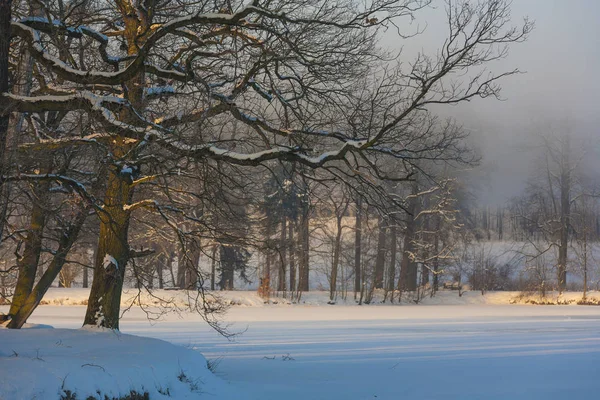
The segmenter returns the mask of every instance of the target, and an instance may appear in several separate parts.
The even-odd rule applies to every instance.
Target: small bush
[[[592,298],[584,298],[586,299],[582,299],[578,300],[576,304],[579,305],[587,305],[600,306],[600,299]]]

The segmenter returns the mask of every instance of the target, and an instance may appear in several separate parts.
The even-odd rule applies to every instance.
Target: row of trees
[[[473,239],[497,243],[496,257],[504,249],[510,248],[520,269],[531,273],[532,289],[544,292],[548,290],[565,291],[569,281],[581,284],[585,294],[591,276],[595,265],[596,249],[600,236],[600,210],[598,178],[592,163],[595,155],[585,148],[596,148],[591,142],[565,129],[561,132],[533,135],[527,149],[532,156],[531,170],[522,193],[501,206],[479,207],[475,198],[463,202],[471,207],[461,206],[462,220],[472,233]],[[574,279],[568,280],[567,273],[571,273]]]
[[[10,311],[12,329],[21,327],[66,265],[77,262],[78,249],[93,249],[91,289],[84,324],[118,329],[121,295],[127,275],[137,277],[137,286],[149,289],[148,259],[178,248],[179,283],[198,290],[193,306],[217,329],[218,302],[205,301],[204,274],[198,269],[198,254],[220,255],[221,283],[225,288],[233,282],[231,271],[244,269],[248,245],[264,249],[268,265],[277,251],[282,267],[297,259],[297,289],[307,290],[310,206],[302,198],[311,186],[333,191],[332,186],[342,185],[356,199],[380,210],[380,231],[405,230],[404,238],[433,235],[425,225],[415,223],[426,210],[417,210],[417,198],[442,190],[436,163],[473,163],[459,126],[436,118],[428,107],[455,104],[478,97],[496,97],[499,93],[498,80],[517,71],[491,73],[484,65],[505,56],[508,44],[524,40],[531,28],[530,22],[511,27],[509,1],[446,2],[448,34],[437,52],[421,54],[409,62],[377,47],[381,32],[398,30],[399,39],[416,34],[401,27],[430,2],[423,0],[324,1],[320,0],[186,1],[133,0],[19,3],[2,0],[0,63],[0,128],[2,209],[1,244],[5,262],[3,274],[17,273]],[[401,262],[409,264],[427,252],[406,241]],[[281,244],[293,237],[303,250],[296,253],[272,245],[277,228]],[[378,250],[373,287],[380,287],[383,251]],[[414,272],[406,272],[402,285],[412,286]],[[331,197],[337,214],[348,206]],[[286,287],[284,273],[280,273],[278,287]],[[266,201],[256,193],[266,192]]]

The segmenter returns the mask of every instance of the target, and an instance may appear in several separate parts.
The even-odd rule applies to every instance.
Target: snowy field
[[[301,306],[233,307],[227,317],[234,330],[246,330],[231,343],[211,331],[196,315],[170,316],[151,325],[140,310],[132,310],[121,320],[124,333],[158,338],[199,351],[209,360],[218,360],[217,375],[229,382],[235,395],[216,396],[210,393],[200,393],[197,398],[258,399],[268,400],[359,399],[532,399],[597,398],[600,389],[597,368],[600,357],[600,308],[591,306],[449,305],[389,306],[370,307],[348,306]],[[85,311],[84,306],[42,306],[36,312],[29,322],[52,325],[56,328],[79,328]]]
[[[545,298],[541,299],[538,293],[525,293],[514,291],[495,291],[486,292],[484,296],[478,291],[466,291],[460,297],[457,290],[441,290],[433,297],[426,293],[422,297],[419,303],[425,305],[502,305],[519,303],[525,305],[529,301],[542,301],[567,303],[574,304],[582,298],[582,292],[566,292],[561,295],[557,292],[548,292]],[[121,302],[121,308],[128,308],[134,304],[140,304],[147,307],[157,306],[163,303],[179,308],[188,308],[191,300],[195,299],[197,293],[180,290],[166,290],[154,289],[151,296],[145,291],[130,288],[124,290]],[[227,305],[250,307],[271,307],[275,305],[286,306],[297,302],[291,300],[289,294],[286,298],[281,294],[274,294],[267,302],[254,291],[217,291],[213,293],[224,301]],[[41,305],[86,305],[89,297],[89,289],[73,288],[51,288],[43,298]],[[329,299],[329,292],[321,291],[312,291],[301,294],[299,304],[313,306],[328,305]],[[336,306],[343,305],[355,305],[353,294],[349,293],[345,300],[339,295],[335,300]],[[383,302],[384,295],[382,291],[377,291],[374,295],[372,305],[389,305]],[[415,294],[408,295],[404,294],[401,302],[406,305],[414,305]],[[588,300],[600,302],[600,292],[591,290],[588,294]],[[394,302],[399,302],[396,293]]]

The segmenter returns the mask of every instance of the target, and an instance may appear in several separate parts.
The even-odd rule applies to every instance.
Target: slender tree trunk
[[[397,243],[397,229],[395,223],[392,223],[390,227],[390,262],[388,271],[388,275],[387,290],[392,293],[391,300],[393,303],[393,292],[395,288],[396,263]]]
[[[437,292],[439,288],[439,245],[441,224],[441,220],[439,216],[435,216],[435,221],[436,225],[435,230],[434,241],[433,246],[434,244],[433,274],[433,292]]]
[[[305,292],[309,290],[309,239],[310,241],[309,232],[309,207],[303,207],[300,224],[300,257],[300,267],[299,274],[298,291]]]
[[[289,284],[289,289],[292,294],[295,290],[296,286],[296,269],[295,254],[294,249],[296,245],[294,241],[294,224],[292,220],[287,226],[289,226]]]
[[[362,198],[358,197],[356,204],[355,227],[355,239],[354,248],[355,252],[354,257],[354,287],[355,297],[356,299],[357,293],[361,292],[361,266],[362,244]]]
[[[15,312],[11,321],[7,327],[17,329],[21,328],[39,304],[47,291],[62,269],[66,262],[66,258],[76,240],[89,212],[88,207],[82,207],[71,225],[67,230],[59,239],[59,247],[50,264],[38,282],[20,306]]]
[[[431,247],[430,246],[433,234],[433,239],[435,242],[435,236],[437,236],[437,232],[432,232],[432,226],[431,216],[425,215],[423,220],[422,239],[425,245],[423,249],[423,254],[422,258],[423,260],[421,267],[421,278],[420,287],[424,288],[428,285],[430,277],[430,268],[429,261],[432,255]],[[425,198],[424,201],[424,208],[429,209],[430,205],[429,199]]]
[[[504,220],[503,216],[504,214],[503,209],[499,206],[498,205],[497,212],[497,224],[498,238],[501,242],[503,239],[503,234],[504,228],[503,224]]]
[[[386,255],[387,251],[386,244],[386,226],[384,218],[380,215],[378,223],[378,235],[377,254],[375,263],[374,276],[374,287],[377,289],[383,288],[383,283],[385,263]]]
[[[197,289],[198,283],[198,273],[199,263],[201,255],[201,245],[198,239],[194,238],[190,240],[188,253],[185,258],[185,285],[184,287],[188,290],[193,290]]]
[[[15,315],[19,309],[23,307],[33,288],[42,247],[43,233],[46,224],[47,210],[46,205],[44,200],[48,194],[50,183],[47,181],[43,181],[34,188],[33,194],[34,198],[32,208],[29,227],[24,243],[24,248],[23,255],[17,259],[17,264],[18,278],[9,313],[11,315]],[[44,169],[43,173],[47,173],[48,169]]]
[[[12,88],[9,88],[8,65],[9,59],[4,46],[10,47],[10,36],[5,36],[5,28],[10,32],[10,10],[12,1],[0,0],[0,23],[3,27],[0,27],[0,93],[4,93],[11,89],[13,93],[25,96],[31,93],[33,66],[33,58],[25,45],[22,51],[22,57],[19,63],[17,72],[13,78]],[[9,172],[13,159],[14,152],[22,126],[24,118],[23,114],[0,114],[0,237],[1,244],[10,201],[11,183],[4,184],[1,177]],[[42,8],[36,3],[30,5],[30,15],[39,16]],[[4,13],[4,6],[8,7],[9,12]],[[0,110],[2,110],[1,101],[0,97]]]
[[[176,287],[177,286],[177,282],[176,280],[174,271],[173,266],[175,262],[176,255],[175,251],[171,250],[169,256],[168,263],[168,267],[171,279],[171,283],[172,287]]]
[[[18,273],[17,282],[10,309],[9,314],[14,315],[23,305],[26,299],[29,295],[34,285],[35,278],[41,250],[46,216],[46,210],[36,202],[33,207],[30,221],[30,225],[24,243],[24,251],[22,256],[17,259],[17,269]],[[46,190],[48,185],[44,185]]]
[[[9,89],[9,56],[11,36],[11,12],[12,0],[0,0],[0,94],[8,93]],[[0,176],[5,173],[4,165],[6,145],[10,115],[11,114],[2,112],[0,115]],[[1,111],[5,107],[0,107]],[[4,181],[0,180],[0,184]],[[1,237],[2,232],[0,232]]]
[[[567,280],[568,245],[570,224],[571,180],[571,167],[569,157],[570,148],[569,143],[569,139],[565,137],[563,142],[563,146],[561,150],[561,163],[560,186],[560,194],[561,198],[560,207],[560,238],[558,260],[558,286],[560,294],[566,290]]]
[[[186,271],[188,267],[187,264],[187,260],[184,247],[180,246],[178,258],[177,279],[177,287],[181,289],[186,289]]]
[[[279,251],[280,255],[280,265],[278,277],[278,291],[284,292],[286,288],[286,278],[287,252],[287,222],[285,217],[283,217],[281,223],[281,231]]]
[[[157,258],[156,272],[158,277],[159,289],[163,289],[164,287],[163,269],[167,258],[163,251],[161,252]]]
[[[587,231],[587,227],[584,227],[583,230],[583,284],[583,299],[585,302],[586,298],[588,289],[588,259],[587,246],[588,242]]]
[[[416,227],[416,223],[415,218],[417,210],[417,200],[416,195],[418,192],[418,186],[415,181],[412,191],[412,196],[409,200],[408,212],[405,232],[404,233],[404,238],[403,251],[401,265],[401,277],[399,282],[400,290],[415,291],[417,287],[417,266],[411,256],[415,250],[413,240],[414,242]]]
[[[211,266],[211,277],[210,286],[211,290],[215,290],[216,270],[216,261],[217,245],[215,244],[212,249]]]
[[[347,207],[346,207],[341,214],[336,216],[336,226],[337,230],[334,245],[334,251],[332,265],[332,270],[330,284],[330,301],[334,301],[336,293],[337,287],[337,279],[341,249],[341,241],[343,228],[342,227],[342,219]]]
[[[85,266],[84,264],[82,273],[83,275],[82,287],[84,288],[88,288],[89,286],[89,268],[86,264]],[[96,257],[96,249],[93,253],[91,263],[93,265],[95,261]]]
[[[233,246],[221,245],[220,257],[221,269],[221,275],[220,286],[221,290],[234,290],[234,266],[235,258],[234,254],[235,250]]]
[[[264,252],[265,260],[265,266],[263,271],[262,276],[261,282],[259,290],[262,296],[268,296],[270,291],[271,281],[271,245],[272,227],[271,218],[267,215],[266,224],[266,247]]]

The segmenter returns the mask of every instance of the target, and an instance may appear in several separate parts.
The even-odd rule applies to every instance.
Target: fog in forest
[[[600,2],[589,0],[564,1],[556,0],[517,0],[512,2],[513,23],[527,17],[535,23],[535,28],[526,42],[510,47],[507,57],[486,66],[492,71],[509,71],[516,68],[523,73],[502,80],[502,100],[478,99],[439,111],[440,115],[456,119],[471,135],[472,142],[482,156],[481,165],[467,174],[469,182],[473,185],[480,203],[493,205],[502,204],[523,190],[526,178],[536,166],[534,162],[539,135],[551,135],[570,134],[573,151],[581,156],[590,167],[598,166],[600,154],[600,138],[598,134],[600,101],[600,80],[592,79],[600,68],[600,25],[596,22],[600,11]],[[400,43],[395,39],[384,43],[391,49],[403,48],[403,58],[410,60],[418,52],[433,55],[443,42],[446,34],[446,16],[444,2],[436,0],[434,9],[422,10],[408,28],[402,27],[404,34],[421,33]]]

